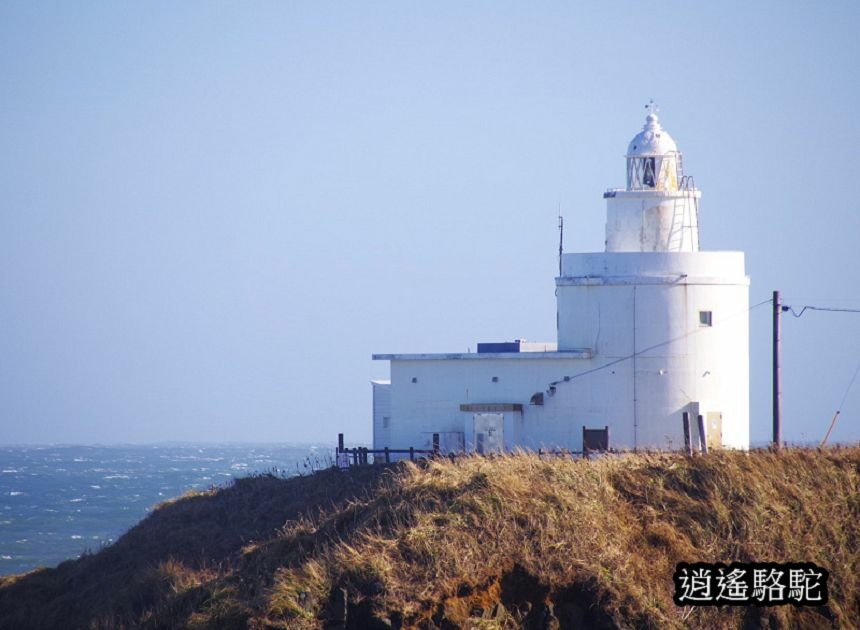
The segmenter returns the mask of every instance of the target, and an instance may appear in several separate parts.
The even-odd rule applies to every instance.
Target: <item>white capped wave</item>
[[[290,449],[283,450],[242,445],[234,447],[206,447],[195,445],[190,447],[125,447],[98,451],[88,450],[26,448],[13,451],[22,458],[15,460],[5,459],[5,450],[0,454],[0,481],[7,481],[0,490],[0,553],[15,558],[6,564],[0,558],[0,567],[31,568],[26,562],[42,565],[53,562],[53,548],[64,548],[65,557],[73,557],[86,545],[98,547],[118,538],[118,533],[138,521],[146,507],[191,489],[205,489],[250,472],[275,467],[289,470],[298,456]],[[94,524],[81,516],[91,513],[108,528],[97,537]],[[21,529],[30,522],[41,524],[29,530]],[[308,449],[303,447],[300,455],[305,456]]]

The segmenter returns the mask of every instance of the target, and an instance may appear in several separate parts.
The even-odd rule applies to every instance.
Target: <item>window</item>
[[[699,322],[700,326],[705,327],[712,327],[712,311],[699,311]]]
[[[389,428],[390,422],[390,417],[386,416],[382,417],[383,428]]]
[[[655,184],[655,158],[643,158],[643,176],[642,181],[644,186],[650,188],[654,188]]]

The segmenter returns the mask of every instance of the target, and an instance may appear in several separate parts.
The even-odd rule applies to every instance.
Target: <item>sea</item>
[[[51,567],[85,553],[94,553],[113,542],[143,518],[158,504],[189,492],[226,486],[235,478],[267,473],[282,476],[304,475],[333,464],[333,445],[247,444],[155,444],[151,445],[70,446],[0,446],[0,575],[18,574],[40,567]]]

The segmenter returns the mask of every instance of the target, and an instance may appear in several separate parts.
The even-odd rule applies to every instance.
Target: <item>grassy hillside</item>
[[[358,628],[416,627],[423,628],[858,628],[860,617],[860,446],[846,449],[713,454],[689,459],[673,454],[639,454],[593,461],[541,460],[532,455],[446,460],[339,472],[331,469],[301,478],[252,477],[227,487],[163,504],[110,548],[54,568],[0,580],[0,628],[304,628],[339,627]],[[830,603],[822,607],[677,607],[672,600],[672,575],[678,562],[808,561],[830,570]]]

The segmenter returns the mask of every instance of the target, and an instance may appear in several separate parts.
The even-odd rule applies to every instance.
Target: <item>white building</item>
[[[700,252],[697,215],[700,193],[683,173],[681,154],[652,111],[642,131],[633,138],[627,150],[627,186],[607,191],[606,252],[563,254],[557,284],[557,343],[525,343],[478,344],[478,353],[426,354],[375,354],[373,359],[390,361],[390,381],[373,381],[373,447],[431,449],[433,434],[439,434],[441,449],[487,452],[518,447],[581,450],[584,427],[599,429],[609,426],[612,448],[683,448],[682,412],[705,416],[711,447],[749,448],[748,286],[743,252]]]

